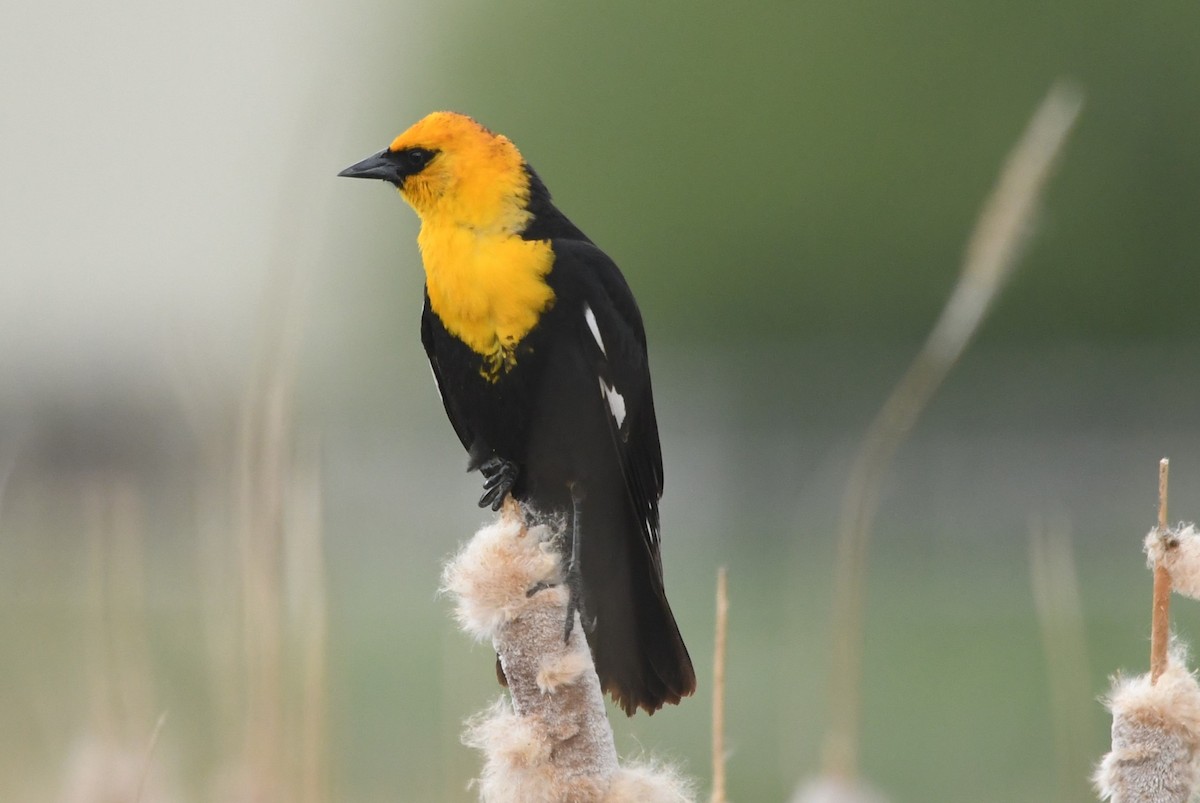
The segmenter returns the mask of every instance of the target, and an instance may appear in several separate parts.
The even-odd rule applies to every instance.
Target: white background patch
[[[440,386],[440,384],[438,381],[437,374],[433,367],[432,363],[430,363],[431,374],[434,380],[434,386],[440,401],[441,399],[444,403],[444,400]]]

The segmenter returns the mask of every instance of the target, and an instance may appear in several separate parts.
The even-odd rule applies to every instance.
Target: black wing
[[[607,420],[596,429],[584,424],[596,449],[608,440],[615,462],[598,453],[588,456],[595,470],[587,479],[601,504],[587,506],[581,555],[585,610],[594,618],[589,640],[601,684],[630,716],[639,707],[651,712],[695,692],[696,676],[665,594],[659,544],[659,501],[663,488],[663,467],[649,371],[645,331],[634,297],[617,266],[555,207],[544,184],[530,168],[530,211],[534,214],[522,237],[550,241],[556,257],[548,280],[559,297],[553,310],[555,337],[567,339],[557,344],[573,353],[578,367],[584,369],[582,393],[598,393],[595,402],[572,394],[575,409],[588,416],[598,410]]]
[[[606,471],[601,467],[590,478],[603,503],[585,509],[582,566],[585,596],[584,607],[594,618],[594,630],[588,636],[603,689],[611,692],[628,715],[640,707],[652,712],[666,703],[677,703],[696,689],[695,673],[665,594],[659,544],[659,501],[663,487],[662,459],[651,385],[644,328],[634,297],[616,265],[594,245],[578,241],[554,240],[555,272],[570,273],[575,294],[563,305],[575,324],[567,328],[591,375],[584,379],[603,398],[590,410],[602,409],[617,465]],[[625,505],[612,495],[624,493]]]
[[[578,331],[597,377],[605,385],[596,391],[604,394],[610,414],[609,422],[630,495],[641,520],[641,527],[657,563],[657,547],[659,540],[659,520],[658,503],[663,491],[663,471],[660,442],[654,407],[644,326],[635,299],[622,274],[609,257],[591,243],[571,240],[555,240],[556,268],[572,269],[580,284],[584,306],[577,321]]]

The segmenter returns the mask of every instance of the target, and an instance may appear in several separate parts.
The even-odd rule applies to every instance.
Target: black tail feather
[[[693,666],[666,597],[657,551],[650,543],[624,493],[610,494],[588,493],[581,558],[585,612],[594,622],[594,629],[588,635],[601,685],[629,716],[641,708],[651,714],[666,704],[676,704],[695,691],[696,681]]]

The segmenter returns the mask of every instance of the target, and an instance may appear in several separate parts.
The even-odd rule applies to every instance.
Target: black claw
[[[494,511],[498,511],[503,503],[503,494],[497,489],[493,489],[485,492],[480,498],[477,505],[482,508],[490,507]]]
[[[579,613],[582,628],[587,631],[592,628],[583,605],[583,585],[581,569],[581,542],[583,537],[582,526],[582,502],[584,498],[583,488],[573,482],[570,487],[572,499],[572,510],[570,534],[571,538],[565,581],[569,591],[566,620],[564,624],[564,642],[569,642],[570,635],[574,627],[575,613]]]
[[[494,455],[478,467],[484,477],[484,492],[478,503],[481,508],[490,506],[493,511],[498,511],[515,483],[519,472],[517,465],[513,462]]]
[[[580,608],[579,603],[573,590],[570,595],[568,603],[564,629],[564,644],[569,642],[571,633],[574,627],[575,615]]]
[[[589,630],[589,621],[583,605],[582,578],[577,562],[571,561],[568,566],[565,581],[569,592],[566,616],[564,627],[564,642],[568,642],[575,623],[575,614],[579,612],[581,625],[585,631]]]
[[[569,584],[570,591],[568,600],[567,613],[564,625],[564,642],[569,642],[571,633],[574,628],[576,612],[579,614],[581,628],[586,633],[593,632],[595,625],[595,620],[589,617],[582,603],[582,593],[578,589],[576,584]]]

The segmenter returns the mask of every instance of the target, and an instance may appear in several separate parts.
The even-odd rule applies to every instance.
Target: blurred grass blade
[[[727,566],[721,566],[718,570],[716,592],[716,607],[713,680],[712,749],[713,773],[711,803],[726,803],[727,799],[725,727],[725,709],[728,619],[729,602],[728,593]]]
[[[1010,155],[968,241],[961,274],[928,339],[869,426],[850,470],[841,510],[834,595],[830,726],[824,745],[823,761],[825,773],[848,778],[857,775],[857,763],[866,561],[870,531],[878,509],[880,493],[894,455],[930,399],[971,340],[1011,272],[1028,233],[1045,183],[1082,107],[1081,92],[1061,82],[1051,88]]]
[[[1093,696],[1088,665],[1082,606],[1069,527],[1065,523],[1055,522],[1048,524],[1035,522],[1030,531],[1030,566],[1033,596],[1046,660],[1057,773],[1056,800],[1063,802],[1091,800],[1091,795],[1086,781],[1090,768],[1092,751],[1088,751]]]

